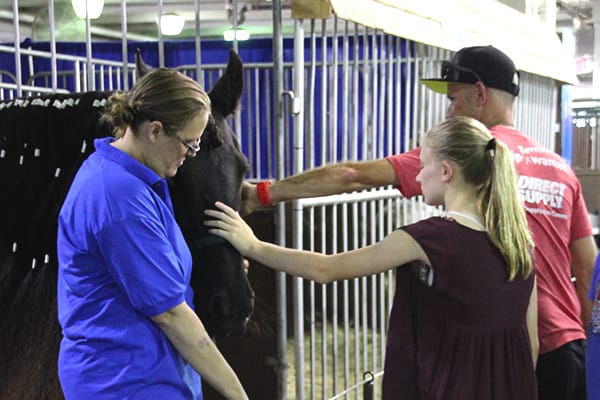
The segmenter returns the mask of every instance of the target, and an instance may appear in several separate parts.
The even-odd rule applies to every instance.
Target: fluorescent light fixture
[[[246,30],[242,29],[237,29],[235,32],[233,29],[229,29],[225,31],[224,30],[223,36],[225,41],[232,41],[237,38],[237,41],[244,41],[249,39],[250,37],[250,32]]]
[[[72,0],[71,3],[77,17],[81,19],[86,19],[86,7],[90,19],[95,19],[99,18],[102,13],[104,4],[104,0]]]
[[[165,14],[161,16],[160,24],[161,34],[168,36],[174,36],[179,35],[182,31],[185,23],[185,19],[183,16],[175,14]]]

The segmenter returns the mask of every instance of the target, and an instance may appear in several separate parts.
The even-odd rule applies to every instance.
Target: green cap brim
[[[440,79],[423,79],[419,81],[430,89],[436,92],[443,94],[447,94],[448,88],[448,82],[444,80]]]

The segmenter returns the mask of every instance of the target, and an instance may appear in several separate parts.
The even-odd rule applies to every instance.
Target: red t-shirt
[[[571,242],[592,235],[592,229],[579,181],[570,167],[560,156],[535,142],[515,129],[502,126],[495,126],[489,129],[493,136],[507,145],[511,152],[518,174],[518,190],[526,208],[528,221],[536,247],[535,252],[535,260],[538,296],[538,317],[540,348],[540,353],[550,352],[568,342],[586,337],[580,317],[581,307],[571,280],[571,261],[569,246]],[[415,179],[420,169],[419,152],[418,148],[406,153],[392,156],[387,158],[395,170],[399,183],[398,188],[406,198],[421,194],[420,184]]]

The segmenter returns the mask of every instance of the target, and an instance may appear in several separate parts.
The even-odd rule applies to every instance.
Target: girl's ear
[[[441,162],[442,174],[442,181],[445,182],[449,182],[453,179],[454,169],[451,163],[447,161],[443,161]]]

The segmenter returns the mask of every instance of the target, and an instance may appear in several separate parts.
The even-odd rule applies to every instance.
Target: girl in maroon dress
[[[344,253],[328,255],[284,248],[258,240],[237,213],[223,204],[217,202],[218,211],[205,211],[216,220],[207,222],[213,233],[227,239],[244,255],[276,269],[322,283],[364,276],[396,268],[396,290],[389,323],[383,385],[383,399],[443,400],[529,400],[538,398],[534,369],[537,353],[537,303],[531,254],[533,243],[529,233],[524,210],[519,200],[513,163],[507,148],[493,139],[486,127],[472,118],[455,117],[446,120],[424,135],[421,154],[421,171],[417,177],[428,205],[444,205],[446,212],[442,217],[433,217],[403,227],[376,244]]]

